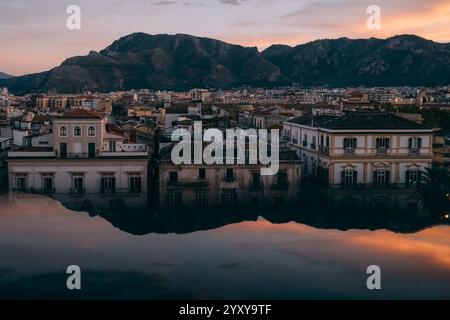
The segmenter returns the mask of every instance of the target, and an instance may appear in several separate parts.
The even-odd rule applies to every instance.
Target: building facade
[[[303,171],[305,175],[321,175],[327,184],[333,187],[340,187],[351,188],[359,186],[373,186],[379,188],[391,186],[406,186],[416,184],[425,168],[431,167],[433,154],[432,146],[433,130],[411,121],[399,117],[393,114],[381,112],[362,112],[353,112],[341,117],[324,116],[296,118],[286,122],[283,129],[285,138],[289,139],[291,148],[297,152],[303,163]]]
[[[65,203],[79,203],[89,199],[96,207],[109,207],[112,199],[121,198],[128,207],[147,207],[147,181],[148,149],[147,145],[128,143],[121,134],[107,132],[104,117],[94,112],[86,110],[75,110],[54,119],[50,143],[44,147],[37,145],[26,147],[9,152],[8,159],[9,191],[19,193],[26,192],[50,195]]]
[[[280,152],[279,172],[272,176],[264,176],[260,174],[261,165],[222,165],[218,164],[210,165],[176,165],[171,162],[169,153],[163,155],[160,167],[160,179],[159,183],[160,207],[166,209],[186,208],[195,210],[208,208],[235,209],[248,208],[257,210],[264,208],[279,208],[295,205],[298,197],[298,190],[301,174],[299,159],[294,152]]]

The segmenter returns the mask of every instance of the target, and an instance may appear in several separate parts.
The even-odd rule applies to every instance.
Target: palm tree
[[[423,207],[428,210],[432,215],[436,214],[441,215],[449,209],[450,181],[450,176],[447,168],[441,166],[439,167],[426,168],[426,171],[421,176],[421,178],[418,184],[416,193]]]

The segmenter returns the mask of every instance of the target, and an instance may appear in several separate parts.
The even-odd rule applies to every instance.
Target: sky
[[[450,0],[241,0],[53,0],[0,0],[0,71],[15,75],[20,75],[48,70],[58,65],[68,57],[88,54],[91,50],[100,51],[119,38],[134,32],[143,32],[151,34],[165,33],[170,34],[185,33],[198,36],[209,37],[244,46],[255,46],[262,50],[273,44],[297,45],[318,39],[346,37],[352,38],[387,37],[400,34],[415,34],[439,42],[450,42]],[[81,29],[69,30],[65,24],[70,15],[66,12],[69,5],[77,5],[81,10]],[[381,11],[381,29],[368,30],[366,23],[369,16],[366,9],[371,5],[377,5]]]

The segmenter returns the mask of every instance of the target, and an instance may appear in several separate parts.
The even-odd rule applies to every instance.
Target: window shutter
[[[374,186],[377,186],[377,175],[378,171],[376,170],[374,170],[373,173],[373,182]]]
[[[418,170],[417,175],[417,184],[418,186],[421,182],[422,176],[422,171],[420,170]]]
[[[409,138],[408,141],[408,148],[411,149],[412,147],[412,140],[413,142],[412,138]]]
[[[390,184],[390,171],[386,171],[385,180],[385,184],[386,186]]]
[[[104,193],[105,191],[105,182],[104,178],[101,178],[101,193]]]
[[[386,146],[385,146],[387,150],[390,146],[390,139],[386,139]]]
[[[357,185],[357,171],[354,171],[353,174],[353,187],[356,187]]]
[[[422,138],[418,138],[418,148],[420,149],[422,146]]]
[[[341,172],[341,187],[345,187],[345,172],[343,169]]]
[[[113,193],[117,192],[116,191],[116,180],[114,176],[111,181],[112,185],[111,188]]]

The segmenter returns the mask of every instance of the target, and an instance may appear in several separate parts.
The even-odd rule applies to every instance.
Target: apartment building
[[[280,208],[295,205],[298,194],[298,189],[301,173],[299,160],[296,154],[290,151],[280,152],[280,161],[278,174],[271,176],[264,176],[260,174],[261,165],[216,165],[174,165],[170,158],[171,147],[161,152],[160,175],[159,187],[160,193],[160,208],[169,209],[185,208],[197,210],[211,208],[223,209],[227,210],[247,208],[258,210],[264,208]]]
[[[410,186],[416,184],[425,168],[431,167],[433,154],[432,146],[433,130],[422,125],[408,120],[391,113],[368,111],[354,111],[340,117],[330,116],[312,116],[295,118],[286,122],[283,129],[285,138],[289,139],[291,148],[297,152],[303,164],[303,175],[317,175],[322,177],[329,186],[336,187],[353,188],[359,186],[370,186],[381,188],[399,186]]]
[[[138,144],[127,141],[122,134],[115,132],[108,132],[105,117],[93,111],[78,109],[53,119],[51,134],[34,137],[30,145],[8,152],[8,161],[9,189],[11,193],[38,193],[52,196],[64,203],[82,203],[87,199],[100,208],[110,206],[113,199],[122,199],[127,207],[145,207],[147,203],[147,182],[148,148],[145,144]]]

